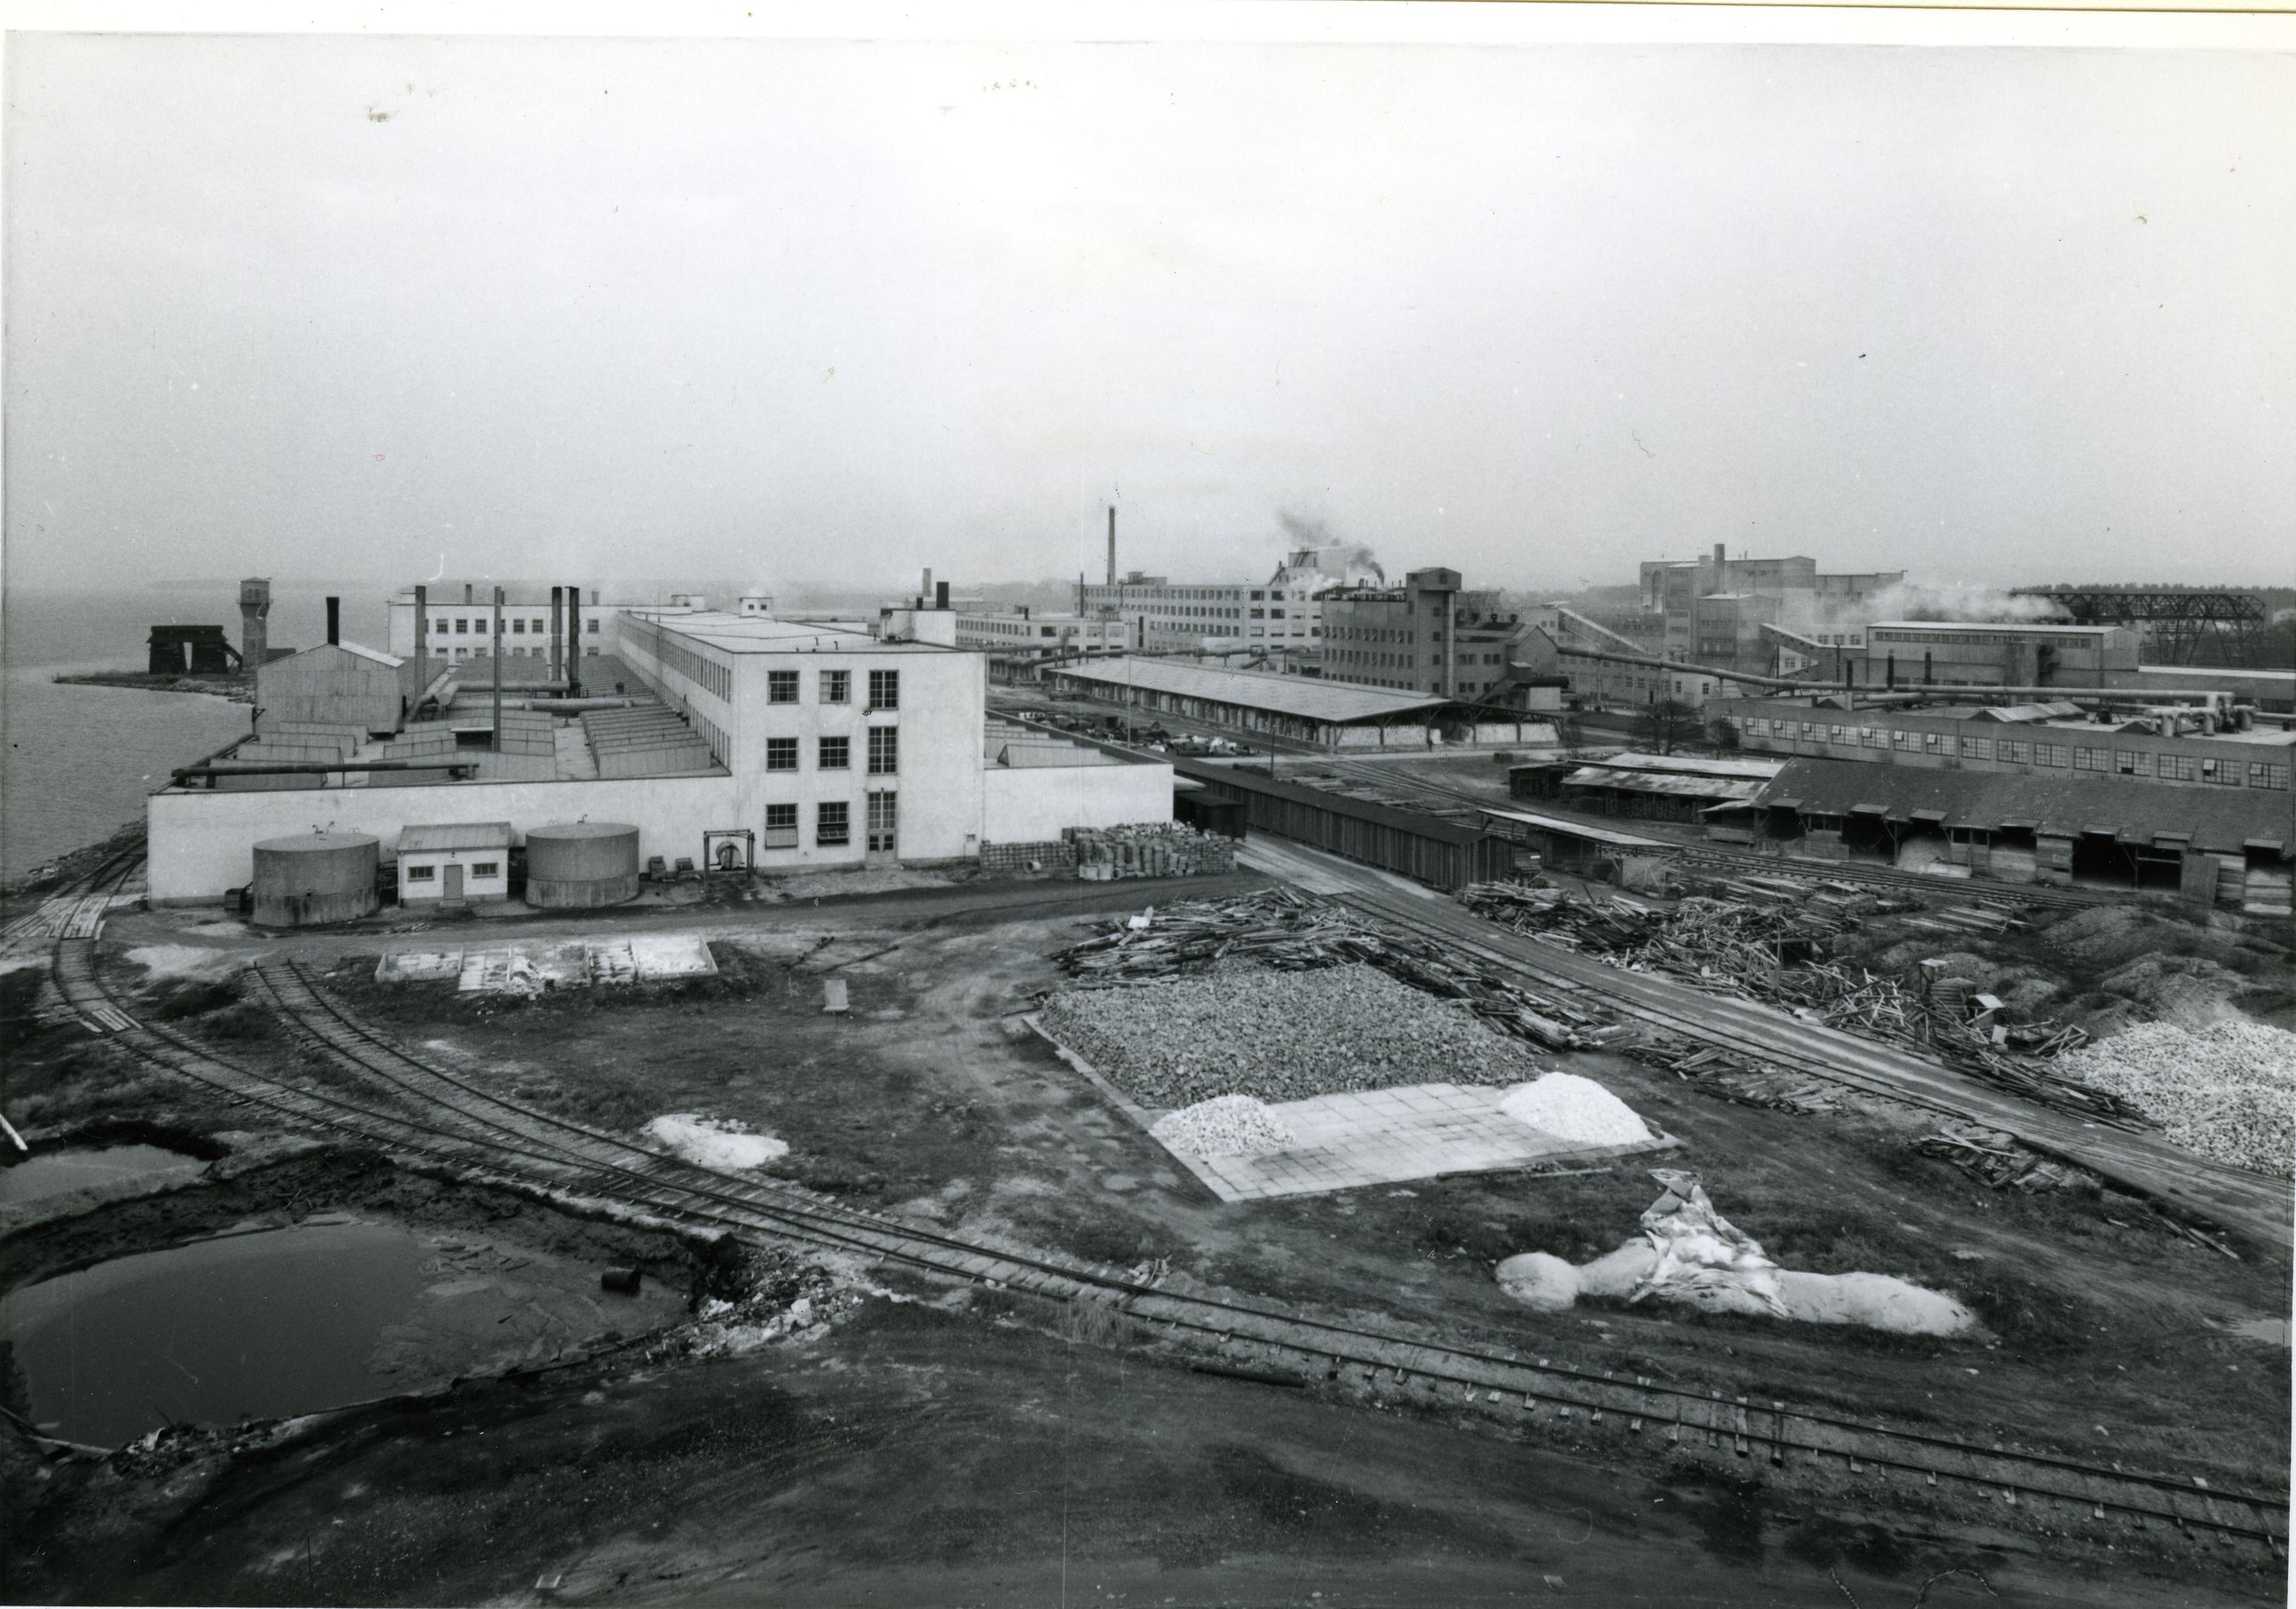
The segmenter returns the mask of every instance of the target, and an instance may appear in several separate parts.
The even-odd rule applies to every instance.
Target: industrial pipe
[[[434,760],[305,762],[281,762],[234,766],[202,764],[173,769],[171,775],[177,784],[189,779],[211,779],[233,776],[326,774],[351,772],[416,771],[475,771],[476,760],[442,759]]]

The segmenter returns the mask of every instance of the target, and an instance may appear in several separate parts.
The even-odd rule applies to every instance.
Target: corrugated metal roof
[[[1796,797],[1805,813],[1872,813],[1911,823],[1920,813],[1940,813],[1951,825],[1992,829],[2028,824],[2040,832],[2069,835],[2094,831],[2147,844],[2163,834],[2190,834],[2197,849],[2238,854],[2251,838],[2285,834],[2292,813],[2291,794],[2271,790],[2133,782],[2099,777],[2044,777],[2029,773],[1966,771],[1796,757],[1755,801],[1764,805]]]
[[[1683,846],[1607,829],[1569,819],[1522,810],[1481,807],[1481,815],[1532,826],[1543,830],[1618,846],[1650,849],[1680,850]]]
[[[1763,779],[1724,779],[1693,774],[1661,773],[1603,766],[1587,766],[1562,779],[1562,786],[1617,788],[1646,794],[1715,800],[1750,800],[1766,785]]]
[[[467,849],[508,848],[512,840],[512,827],[506,821],[412,825],[402,829],[398,843],[398,854],[443,852]]]
[[[1133,686],[1331,723],[1344,723],[1434,710],[1450,702],[1438,696],[1407,694],[1317,679],[1182,665],[1158,659],[1123,657],[1096,664],[1065,666],[1047,672],[1047,676],[1111,686]]]

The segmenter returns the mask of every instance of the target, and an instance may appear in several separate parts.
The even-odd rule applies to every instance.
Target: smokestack
[[[493,589],[490,650],[492,660],[492,723],[491,741],[493,751],[499,755],[502,749],[502,682],[503,622],[504,590],[499,586]]]
[[[329,596],[326,599],[326,641],[330,646],[340,645],[340,598]]]
[[[933,607],[938,611],[947,611],[950,606],[950,584],[945,580],[935,584],[933,598]]]
[[[921,606],[929,606],[934,595],[934,581],[931,567],[923,568],[919,598]]]
[[[414,648],[415,657],[421,670],[422,680],[426,685],[428,681],[427,655],[427,586],[417,584],[415,589],[415,615]]]
[[[1084,572],[1079,572],[1077,596],[1077,613],[1081,619],[1086,613],[1086,575]]]
[[[1112,505],[1108,507],[1107,558],[1107,584],[1112,588],[1117,582],[1116,507]]]
[[[582,654],[581,589],[570,586],[567,590],[567,639],[566,646],[565,672],[567,697],[578,696],[580,689],[579,663]]]
[[[562,643],[562,623],[564,606],[564,590],[562,586],[553,586],[550,590],[549,636],[549,658],[550,680],[555,683],[563,676]]]
[[[465,586],[465,603],[467,606],[475,602],[475,591],[473,583],[467,582]]]

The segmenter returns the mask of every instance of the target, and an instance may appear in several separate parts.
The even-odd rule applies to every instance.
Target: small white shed
[[[417,825],[402,829],[397,848],[397,874],[400,902],[408,904],[508,899],[508,862],[514,830],[508,821]]]

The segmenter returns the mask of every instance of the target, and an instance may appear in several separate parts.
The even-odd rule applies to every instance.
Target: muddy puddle
[[[310,1412],[381,1395],[393,1388],[369,1368],[369,1356],[387,1327],[406,1315],[419,1293],[427,1246],[401,1229],[374,1224],[336,1224],[239,1234],[118,1258],[21,1289],[0,1300],[0,1328],[29,1398],[29,1418],[49,1435],[101,1446],[115,1446],[171,1423],[220,1424]]]
[[[63,1151],[36,1155],[0,1168],[0,1204],[12,1204],[121,1181],[193,1172],[207,1165],[200,1159],[155,1145],[136,1143]]]
[[[12,1291],[0,1300],[0,1341],[7,1349],[9,1405],[48,1435],[97,1446],[118,1446],[171,1423],[222,1425],[311,1413],[516,1367],[546,1366],[602,1343],[651,1333],[686,1316],[687,1297],[682,1279],[646,1277],[634,1295],[600,1289],[601,1247],[554,1255],[491,1237],[433,1232],[331,1214],[293,1227],[264,1229],[122,1256]]]

